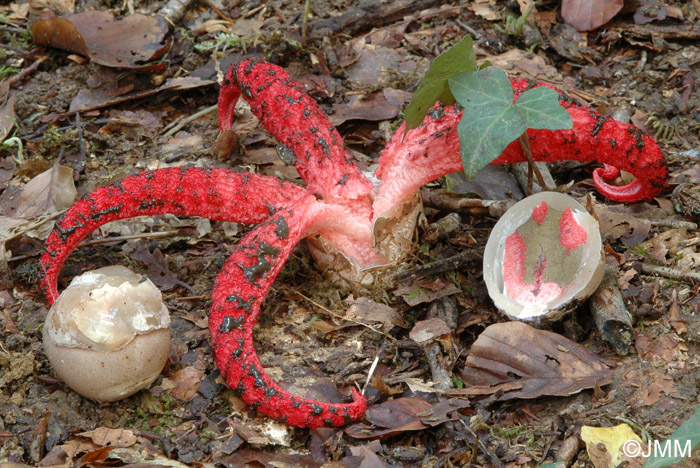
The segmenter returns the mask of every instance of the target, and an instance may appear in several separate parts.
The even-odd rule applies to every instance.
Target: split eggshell
[[[542,192],[526,198],[517,203],[504,214],[493,228],[484,251],[483,274],[489,295],[496,306],[511,319],[547,322],[557,321],[591,295],[601,282],[605,269],[603,246],[597,221],[586,211],[584,207],[570,196],[556,192]],[[533,258],[527,247],[536,250]],[[552,216],[547,222],[547,209]],[[542,229],[536,229],[541,223]],[[511,251],[507,252],[509,244]],[[519,255],[523,258],[513,258]]]
[[[170,346],[170,318],[160,292],[151,281],[121,266],[112,266],[88,272],[75,278],[57,300],[49,311],[43,331],[43,341],[46,354],[56,374],[72,389],[83,396],[98,401],[106,402],[119,400],[147,387],[158,377],[168,358]]]

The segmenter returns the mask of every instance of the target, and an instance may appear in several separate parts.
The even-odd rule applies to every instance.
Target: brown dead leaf
[[[646,24],[655,21],[661,21],[667,18],[667,11],[664,4],[655,0],[645,0],[636,10],[634,14],[634,20],[635,24]]]
[[[366,468],[387,468],[387,465],[378,457],[377,452],[382,452],[382,447],[379,441],[371,441],[370,443],[360,446],[355,446],[350,448],[350,452],[354,458],[359,459],[359,467]]]
[[[16,164],[13,158],[9,156],[3,159],[0,159],[0,191],[7,187],[7,183],[12,177],[16,168]]]
[[[16,118],[14,107],[15,99],[15,95],[12,91],[4,104],[2,101],[2,96],[0,96],[0,142],[4,141],[11,131],[15,124]]]
[[[113,429],[104,427],[100,427],[91,431],[79,433],[78,435],[89,438],[96,444],[100,446],[127,447],[134,445],[137,440],[137,438],[133,431],[126,429]]]
[[[166,63],[147,63],[163,57],[170,47],[170,43],[165,41],[165,36],[168,32],[167,22],[160,16],[150,17],[139,14],[135,14],[115,21],[113,16],[108,12],[94,10],[76,14],[37,21],[31,25],[32,39],[38,44],[62,49],[88,56],[97,63],[104,66],[142,70],[154,70],[161,71],[166,68]]]
[[[671,333],[667,333],[656,336],[646,333],[640,333],[635,338],[635,348],[640,358],[652,364],[667,367],[672,364],[677,368],[686,358],[681,340]]]
[[[620,240],[626,246],[632,248],[648,239],[651,224],[650,220],[639,218],[623,211],[627,208],[621,207],[610,207],[596,202],[593,206],[593,215],[599,222],[600,226],[600,230],[606,241]]]
[[[434,407],[425,400],[414,398],[399,398],[371,406],[367,409],[366,418],[370,424],[359,423],[346,428],[345,432],[352,437],[360,439],[390,437],[408,431],[422,430],[428,427],[420,419],[420,415],[424,415]]]
[[[432,318],[417,322],[409,334],[409,337],[414,341],[422,345],[439,338],[443,335],[448,334],[452,331],[443,320],[438,318]]]
[[[396,326],[405,328],[406,324],[400,314],[393,308],[384,304],[378,303],[370,299],[362,297],[354,300],[352,304],[348,309],[345,316],[350,320],[354,320],[364,323],[382,323],[382,328],[386,333]]]
[[[48,10],[58,15],[63,15],[73,13],[75,10],[75,0],[30,0],[28,5],[32,10],[37,11]]]
[[[189,401],[195,396],[204,376],[204,371],[193,367],[186,367],[177,371],[163,381],[162,387],[165,389],[171,389],[170,394],[174,397],[184,401]]]
[[[413,306],[423,303],[432,302],[441,298],[458,293],[461,291],[452,283],[439,278],[434,281],[424,280],[413,281],[410,285],[401,287],[392,293],[396,296],[401,296],[408,305]]]
[[[485,329],[472,346],[463,375],[466,387],[464,390],[452,390],[453,394],[490,394],[500,391],[504,392],[499,399],[503,400],[515,398],[533,398],[544,395],[567,396],[597,385],[601,386],[611,382],[612,374],[608,366],[612,364],[600,357],[585,347],[553,332],[535,329],[521,322],[506,322],[492,325]]]
[[[507,70],[509,74],[515,74],[530,79],[542,80],[554,84],[561,86],[563,79],[561,73],[553,66],[547,63],[545,59],[539,55],[535,55],[519,49],[511,49],[499,55],[491,55],[487,54],[485,58],[494,65]]]
[[[470,8],[476,15],[480,17],[489,21],[498,21],[502,19],[500,14],[496,8],[497,6],[495,1],[491,0],[476,0],[470,4]]]
[[[470,401],[462,399],[450,398],[435,405],[427,412],[419,415],[423,423],[433,427],[448,421],[456,419],[458,410],[470,407]]]
[[[179,285],[185,288],[194,295],[196,294],[192,288],[186,283],[179,280],[176,275],[169,270],[164,256],[160,250],[156,248],[152,254],[145,246],[140,246],[137,250],[131,253],[131,257],[144,263],[148,269],[146,273],[150,280],[162,291],[166,291],[171,290],[174,286]]]
[[[0,199],[0,212],[9,217],[26,219],[65,209],[74,203],[77,193],[73,180],[73,169],[67,166],[55,165],[52,168],[36,176],[17,192],[13,192],[12,196],[7,196],[7,190]]]
[[[589,31],[598,28],[612,19],[623,7],[623,0],[563,0],[561,10],[562,17],[566,23],[572,26],[579,31]]]
[[[104,127],[100,128],[99,132],[109,134],[117,133],[125,135],[130,138],[135,139],[145,136],[152,138],[162,126],[161,118],[150,112],[144,110],[132,111],[125,111],[115,110],[110,113],[110,120]]]
[[[331,123],[336,126],[341,124],[346,121],[356,119],[360,120],[377,121],[393,119],[397,116],[405,103],[409,101],[411,97],[411,93],[391,88],[385,88],[384,90],[375,92],[368,95],[353,95],[349,97],[348,101],[335,108],[334,113],[329,116]]]
[[[235,467],[239,466],[244,467],[252,466],[259,467],[297,467],[320,468],[324,464],[317,461],[310,455],[287,454],[281,453],[272,453],[265,451],[261,451],[250,449],[243,449],[237,451],[230,456],[221,459],[221,463],[226,466],[231,466]]]
[[[624,378],[627,382],[635,382],[634,391],[626,400],[631,406],[636,407],[651,406],[659,403],[662,399],[661,393],[663,393],[669,396],[678,396],[678,391],[676,388],[672,377],[667,375],[660,370],[644,368],[646,369],[635,369],[624,374]]]
[[[169,79],[158,88],[154,88],[146,75],[128,75],[124,77],[115,70],[104,68],[97,73],[100,78],[99,82],[80,90],[71,102],[68,112],[61,114],[53,114],[47,117],[57,119],[78,112],[85,112],[119,104],[131,100],[144,98],[168,90],[180,90],[191,89],[213,84],[217,81],[189,76]],[[90,81],[95,81],[93,76]]]

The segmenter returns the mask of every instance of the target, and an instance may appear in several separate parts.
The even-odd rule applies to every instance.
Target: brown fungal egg
[[[567,195],[554,192],[542,192],[521,200],[507,211],[495,225],[489,237],[484,253],[483,274],[490,296],[496,306],[512,319],[551,322],[558,320],[592,294],[601,282],[605,268],[602,242],[598,222],[575,200]]]
[[[122,399],[150,385],[160,374],[168,357],[170,345],[170,318],[160,292],[150,280],[121,266],[110,266],[85,273],[75,278],[57,300],[49,311],[43,331],[43,341],[46,354],[57,375],[73,390],[90,399],[107,402]]]

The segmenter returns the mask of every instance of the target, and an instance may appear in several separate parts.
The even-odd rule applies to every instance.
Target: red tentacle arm
[[[58,298],[57,277],[66,259],[78,244],[93,230],[111,221],[144,215],[171,214],[186,216],[200,216],[215,220],[249,223],[260,223],[283,206],[288,205],[306,193],[303,188],[271,177],[253,174],[240,174],[226,169],[168,168],[143,173],[125,178],[97,189],[71,207],[56,224],[54,229],[47,239],[45,249],[41,259],[42,278],[41,283],[50,305]]]
[[[263,300],[294,247],[300,239],[317,231],[319,227],[326,229],[344,229],[344,225],[332,226],[340,219],[348,214],[336,206],[325,205],[312,198],[282,210],[258,226],[242,240],[217,277],[213,293],[209,324],[216,363],[230,387],[238,390],[244,400],[258,411],[270,417],[298,427],[341,426],[361,418],[366,408],[366,400],[353,388],[353,402],[348,404],[334,404],[297,397],[284,390],[267,375],[260,362],[253,345],[253,331]]]
[[[315,101],[307,95],[302,86],[295,82],[282,68],[269,63],[246,60],[231,67],[221,88],[218,101],[220,129],[224,131],[231,128],[236,102],[242,94],[262,124],[282,146],[281,153],[287,162],[293,163],[311,191],[337,203],[352,206],[354,210],[363,209],[369,214],[369,196],[374,186],[360,171],[344,145],[342,138]]]
[[[594,170],[593,176],[596,187],[601,194],[615,201],[628,202],[651,198],[663,190],[667,183],[667,167],[664,155],[656,142],[635,126],[621,123],[587,108],[576,105],[562,94],[560,102],[572,116],[573,128],[569,130],[527,130],[533,157],[537,161],[552,162],[564,160],[591,161],[601,162],[605,167]],[[448,173],[462,169],[457,131],[457,126],[462,114],[450,106],[443,107],[436,105],[418,128],[410,130],[404,137],[403,126],[398,129],[381,155],[376,175],[381,181],[374,205],[374,217],[390,209],[422,185]],[[503,164],[527,161],[518,142],[514,140],[492,164]],[[620,169],[626,171],[637,177],[632,183],[624,186],[615,186],[604,181],[618,177]],[[548,85],[511,78],[517,97],[528,87]]]

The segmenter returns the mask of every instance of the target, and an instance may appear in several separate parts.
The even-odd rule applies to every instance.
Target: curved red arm
[[[266,219],[273,213],[306,193],[303,188],[275,178],[256,174],[242,174],[224,169],[180,168],[168,168],[140,173],[98,188],[76,203],[57,221],[56,226],[47,239],[40,263],[42,272],[41,283],[50,305],[58,298],[57,277],[66,259],[75,248],[91,231],[111,221],[145,215],[168,214],[205,217],[214,220],[248,223],[258,223]]]
[[[221,87],[218,102],[218,114],[221,131],[231,128],[236,103],[241,94],[247,100],[252,111],[264,126],[281,145],[286,162],[293,163],[311,191],[337,203],[345,204],[367,198],[374,186],[361,172],[344,146],[342,138],[315,101],[280,67],[266,62],[245,60],[232,66]],[[370,205],[368,198],[365,202],[367,211]]]
[[[561,103],[572,116],[573,128],[569,130],[527,130],[534,160],[549,162],[564,160],[597,161],[603,164],[604,168],[595,169],[593,175],[596,187],[601,194],[615,201],[628,202],[652,198],[666,187],[668,171],[664,155],[657,143],[635,126],[618,122],[595,111],[575,104],[559,91]],[[442,106],[438,104],[432,109],[420,126],[407,132],[405,136],[403,124],[395,133],[382,153],[376,175],[381,181],[374,206],[374,217],[379,215],[402,200],[421,186],[450,172],[463,170],[459,152],[460,144],[456,128],[463,115],[452,106]],[[514,140],[492,164],[502,164],[526,161],[518,142]],[[517,98],[527,88],[546,85],[517,78],[510,78]],[[624,186],[616,186],[605,182],[618,176],[621,169],[637,177],[634,181]]]
[[[325,426],[342,426],[361,418],[366,408],[366,399],[353,388],[353,403],[335,404],[297,397],[282,388],[270,378],[261,365],[253,345],[253,330],[263,301],[295,245],[306,235],[305,231],[316,222],[318,215],[311,212],[315,199],[282,210],[250,232],[239,244],[218,275],[213,292],[209,323],[216,363],[229,386],[238,390],[244,400],[258,411],[268,416],[294,426],[315,428]]]

